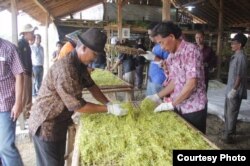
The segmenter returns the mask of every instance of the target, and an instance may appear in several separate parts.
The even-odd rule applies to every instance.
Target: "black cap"
[[[236,34],[232,40],[232,41],[236,41],[241,44],[241,47],[244,47],[247,41],[247,38],[245,34],[244,36],[244,34],[240,32]]]
[[[100,29],[94,28],[90,28],[85,32],[79,35],[78,36],[79,40],[87,47],[98,53],[104,53],[104,49],[106,42],[107,38],[106,34],[99,30]]]

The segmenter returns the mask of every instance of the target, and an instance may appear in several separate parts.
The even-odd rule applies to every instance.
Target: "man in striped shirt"
[[[22,103],[23,81],[23,74],[24,70],[23,68],[17,52],[17,48],[9,42],[0,38],[0,155],[1,161],[3,165],[22,166],[23,164],[19,153],[15,145],[15,138],[16,120],[22,111]]]

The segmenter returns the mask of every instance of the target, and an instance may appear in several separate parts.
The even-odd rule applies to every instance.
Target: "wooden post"
[[[117,32],[118,30],[118,38],[121,43],[122,37],[122,0],[118,0],[117,7],[117,26],[118,24],[117,28],[118,26]]]
[[[48,32],[50,17],[49,13],[46,13],[46,18],[45,33],[45,56],[44,54],[45,58],[45,63],[44,68],[45,72],[44,73],[46,74],[49,68],[49,56],[48,45],[49,47],[48,41],[49,35],[48,37]]]
[[[117,25],[118,31],[118,38],[121,44],[122,38],[122,0],[118,0],[117,7],[117,23],[118,27]],[[122,78],[122,64],[118,66],[118,77],[121,78]]]
[[[17,7],[16,0],[11,0],[11,6],[12,22],[12,43],[16,45],[17,47],[18,41],[18,37],[17,22]],[[18,119],[19,125],[20,125],[20,129],[23,130],[25,129],[25,120],[24,115],[25,114],[21,113]]]
[[[217,58],[217,70],[218,68],[217,75],[217,79],[220,79],[221,68],[220,63],[221,65],[221,59],[222,45],[223,29],[223,11],[224,9],[223,0],[220,0],[219,11],[219,16],[218,31],[217,45],[217,49],[216,53],[218,57]]]
[[[76,127],[74,123],[73,125],[72,125],[68,127],[67,138],[66,144],[65,157],[66,159],[65,166],[71,166],[72,162],[72,158],[73,154],[74,146],[76,131]]]
[[[18,44],[18,37],[17,22],[17,7],[16,0],[11,0],[11,5],[12,21],[12,43],[16,45]]]
[[[170,0],[162,0],[162,21],[170,21],[170,19],[171,9],[170,11],[171,4]]]

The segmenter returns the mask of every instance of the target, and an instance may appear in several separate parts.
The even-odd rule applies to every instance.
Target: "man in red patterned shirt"
[[[22,111],[22,103],[23,81],[23,74],[24,70],[23,68],[17,52],[17,48],[9,42],[0,38],[0,143],[0,156],[2,164],[8,166],[8,165],[17,166],[22,166],[23,164],[19,153],[15,145],[15,138],[16,120]]]

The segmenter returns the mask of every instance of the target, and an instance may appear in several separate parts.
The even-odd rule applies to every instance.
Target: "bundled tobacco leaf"
[[[152,103],[148,101],[143,101],[143,103],[139,108],[130,103],[125,103],[122,107],[129,110],[129,115],[122,117],[116,117],[112,115],[104,113],[96,114],[84,114],[81,118],[81,124],[79,128],[78,138],[77,140],[80,151],[81,159],[81,165],[119,165],[123,166],[140,165],[172,165],[172,149],[215,149],[209,143],[205,141],[199,132],[190,127],[177,115],[173,112],[154,113],[152,109],[156,106]]]
[[[110,52],[112,51],[110,50],[120,53],[122,53],[130,55],[135,55],[146,54],[146,52],[142,50],[139,50],[135,48],[127,47],[129,46],[114,45],[106,44],[105,47],[106,50]]]

